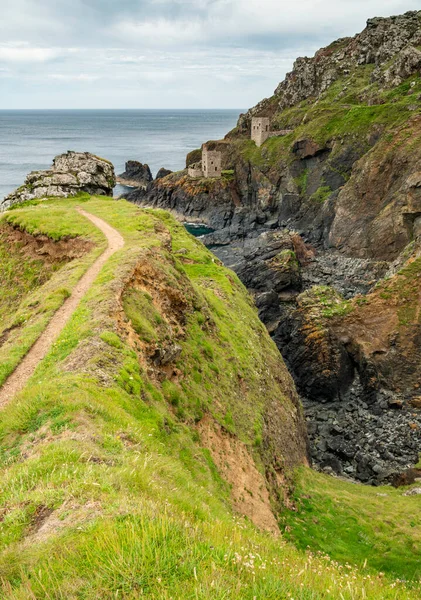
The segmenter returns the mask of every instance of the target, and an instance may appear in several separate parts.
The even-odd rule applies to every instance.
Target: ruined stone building
[[[203,177],[202,162],[200,162],[202,161],[191,164],[188,168],[188,173],[189,177],[195,178],[199,178]]]
[[[204,177],[220,177],[222,172],[222,155],[221,151],[217,150],[213,150],[211,145],[204,144],[202,148],[202,168]]]
[[[252,117],[251,135],[251,139],[255,142],[258,147],[262,145],[268,138],[270,133],[270,119],[267,117]]]
[[[194,163],[188,167],[188,176],[195,178],[201,177],[210,178],[220,178],[222,174],[222,159],[223,155],[222,152],[227,146],[227,142],[223,140],[218,141],[209,141],[202,145],[202,158],[201,162]]]
[[[289,134],[294,130],[277,130],[275,131],[271,130],[271,125],[269,117],[253,117],[251,127],[251,138],[256,144],[259,148],[269,137],[273,137],[284,136]]]

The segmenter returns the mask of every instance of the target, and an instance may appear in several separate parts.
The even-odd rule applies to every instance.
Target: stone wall
[[[216,150],[210,150],[204,145],[202,153],[202,164],[203,176],[207,178],[214,177],[220,177],[222,172],[222,155],[220,151]]]
[[[253,117],[251,125],[251,138],[256,144],[259,148],[268,138],[275,137],[280,137],[285,136],[290,134],[294,130],[288,129],[279,130],[275,131],[270,129],[270,121],[269,117]]]
[[[270,119],[267,117],[253,117],[251,127],[251,138],[256,144],[259,147],[264,143],[269,136],[270,128]]]
[[[203,177],[202,162],[198,162],[193,164],[188,167],[188,173],[189,177],[195,178],[199,178]]]
[[[294,130],[292,129],[282,129],[284,130],[270,131],[268,137],[268,138],[275,137],[281,137],[286,136],[292,133],[293,133]]]

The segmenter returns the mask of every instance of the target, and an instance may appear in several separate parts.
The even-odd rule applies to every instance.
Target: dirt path
[[[34,372],[39,362],[44,358],[78,306],[82,298],[91,286],[106,262],[113,254],[124,246],[124,241],[119,232],[114,229],[103,220],[83,210],[78,208],[78,212],[89,220],[104,233],[108,242],[108,247],[82,277],[75,287],[71,295],[56,312],[44,331],[20,363],[0,389],[0,408],[4,407],[25,385]]]

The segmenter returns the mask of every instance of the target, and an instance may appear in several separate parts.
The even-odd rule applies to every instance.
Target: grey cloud
[[[246,107],[271,93],[298,55],[312,55],[317,48],[345,35],[352,35],[363,28],[367,18],[399,13],[418,8],[416,0],[300,0],[293,3],[283,0],[72,0],[15,0],[5,5],[0,26],[0,45],[1,107],[104,107],[217,106]]]

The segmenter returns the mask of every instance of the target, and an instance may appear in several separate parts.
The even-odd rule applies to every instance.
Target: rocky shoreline
[[[307,422],[311,457],[316,468],[365,483],[377,485],[386,482],[397,482],[397,476],[411,469],[418,461],[418,454],[421,447],[421,411],[407,404],[405,395],[380,387],[374,390],[360,382],[360,365],[353,355],[344,349],[342,359],[330,365],[330,378],[324,377],[325,364],[312,355],[305,343],[301,329],[302,323],[296,313],[297,301],[304,292],[318,286],[332,288],[345,300],[367,295],[392,268],[388,261],[346,256],[335,249],[326,248],[321,244],[311,244],[314,235],[309,239],[293,230],[299,223],[288,223],[289,227],[280,228],[278,222],[271,219],[264,221],[250,211],[223,206],[212,211],[213,204],[207,204],[205,210],[200,210],[201,203],[197,196],[192,198],[195,209],[188,203],[182,212],[174,196],[171,208],[184,222],[196,214],[198,219],[214,226],[222,222],[226,226],[202,237],[201,241],[227,266],[234,270],[253,295],[261,318],[279,348],[300,392]],[[167,195],[155,197],[157,186],[147,191],[148,204],[169,208]],[[335,342],[329,351],[335,353]]]
[[[282,234],[268,230],[257,237],[243,239],[240,244],[234,242],[223,246],[214,246],[214,234],[201,239],[224,263],[235,271],[243,282],[253,293],[260,316],[280,350],[300,392],[307,422],[311,456],[314,467],[371,484],[396,481],[396,474],[405,472],[417,463],[421,444],[421,411],[405,403],[405,399],[401,394],[382,389],[368,390],[361,384],[357,361],[345,351],[344,367],[335,363],[332,369],[336,381],[323,377],[324,363],[311,355],[303,340],[301,325],[296,314],[297,298],[315,285],[332,287],[346,299],[368,293],[374,284],[386,274],[388,263],[345,257],[334,251],[319,251],[316,256],[311,256],[300,269],[269,270],[266,263],[285,248],[286,231]],[[263,238],[268,242],[263,250],[259,242]]]
[[[214,180],[189,178],[187,170],[172,174],[124,196],[133,203],[172,210],[184,220],[204,223],[215,231],[201,239],[225,264],[234,270],[253,295],[261,317],[280,350],[302,397],[308,424],[312,458],[316,466],[371,484],[391,481],[417,463],[421,444],[421,333],[419,299],[421,292],[421,146],[415,143],[421,135],[420,12],[413,11],[397,17],[369,20],[366,29],[355,37],[338,40],[311,58],[300,58],[273,95],[240,117],[236,128],[225,136],[222,163],[227,175]],[[250,138],[253,118],[260,118],[285,135],[272,137],[258,147]],[[200,159],[199,149],[188,155],[186,165]]]

